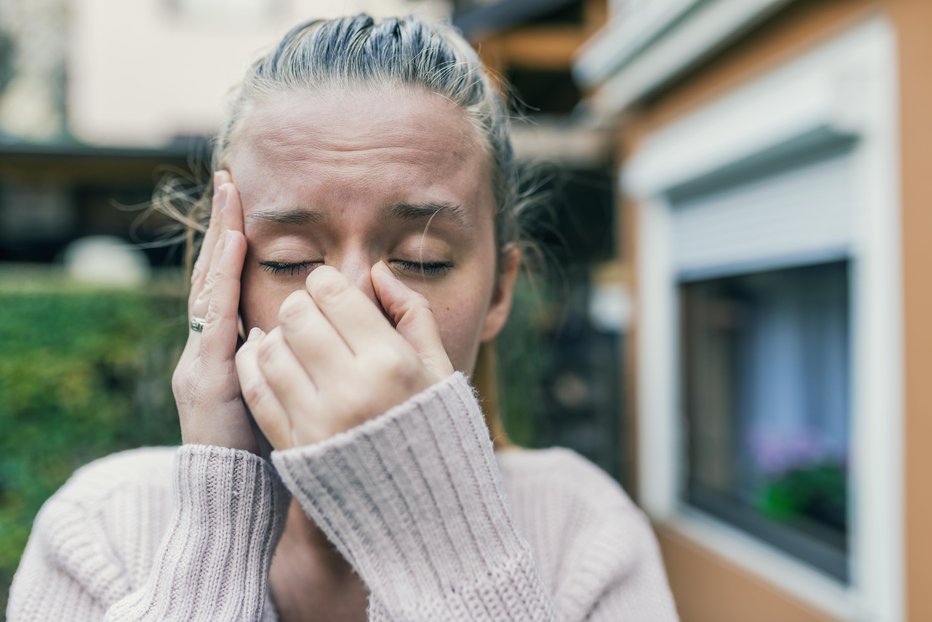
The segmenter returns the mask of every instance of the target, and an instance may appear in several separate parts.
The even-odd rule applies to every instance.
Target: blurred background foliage
[[[160,278],[142,290],[111,290],[75,285],[54,269],[5,269],[0,275],[0,342],[4,350],[0,362],[0,497],[0,610],[4,609],[8,588],[39,506],[82,464],[118,450],[145,445],[178,444],[179,430],[170,388],[170,376],[185,335],[185,315],[180,277]]]

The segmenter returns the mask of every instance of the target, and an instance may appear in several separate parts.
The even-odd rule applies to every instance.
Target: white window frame
[[[899,621],[903,619],[903,501],[902,446],[903,414],[902,315],[897,86],[894,29],[883,17],[873,17],[651,134],[622,170],[622,190],[638,203],[638,390],[639,489],[643,506],[653,519],[829,615],[845,620]],[[850,492],[850,584],[846,585],[782,551],[689,506],[681,497],[685,465],[680,410],[678,295],[671,249],[671,208],[666,191],[765,153],[801,136],[825,129],[858,136],[852,151],[860,200],[852,206],[854,222],[850,252],[851,268],[852,334],[851,457],[856,471]]]

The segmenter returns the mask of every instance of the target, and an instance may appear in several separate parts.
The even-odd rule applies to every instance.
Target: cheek
[[[292,286],[282,286],[275,284],[268,278],[262,278],[262,274],[254,270],[247,269],[242,280],[240,310],[245,328],[247,332],[253,327],[259,326],[263,331],[268,332],[278,325],[278,312],[281,304],[288,295],[297,288]]]
[[[438,308],[432,305],[439,328],[442,342],[454,368],[467,374],[472,372],[479,345],[479,338],[485,315],[485,306],[476,304],[476,298],[471,298],[452,305]]]
[[[491,278],[484,278],[485,269],[468,278],[451,282],[437,292],[422,292],[427,296],[437,322],[444,347],[455,369],[468,374],[472,372],[478,350],[491,296]]]

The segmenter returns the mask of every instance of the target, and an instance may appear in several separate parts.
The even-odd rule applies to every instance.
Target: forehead
[[[492,203],[488,157],[479,133],[463,109],[443,97],[420,89],[359,89],[285,93],[264,99],[247,115],[234,135],[228,165],[243,198],[244,210],[273,207],[282,201],[314,203],[314,207],[328,207],[320,203],[334,202],[339,205],[415,201],[459,204],[469,211],[478,211],[483,203]]]

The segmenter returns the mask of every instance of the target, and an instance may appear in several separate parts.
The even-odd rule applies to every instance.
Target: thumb
[[[440,379],[445,378],[455,371],[443,346],[436,320],[425,297],[412,290],[396,277],[383,261],[379,261],[371,268],[371,281],[380,304],[399,334],[413,347],[426,367]]]

